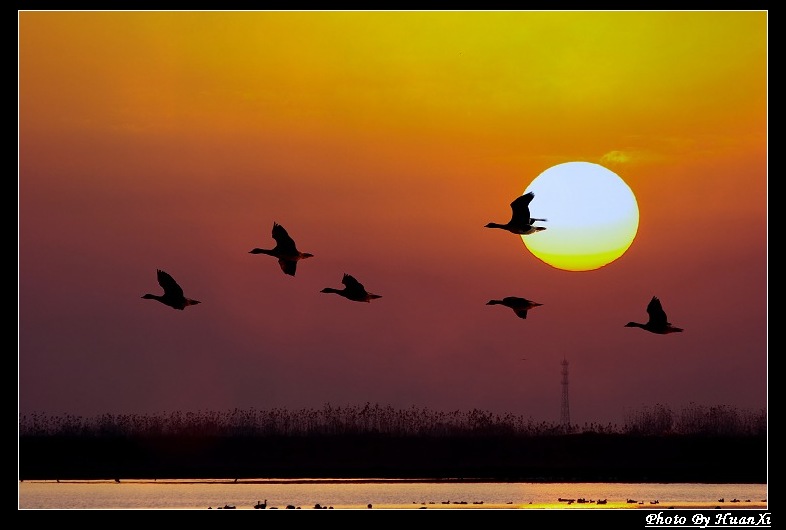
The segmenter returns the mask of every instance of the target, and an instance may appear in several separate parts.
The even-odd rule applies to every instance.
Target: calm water
[[[267,508],[286,509],[288,505],[304,509],[314,509],[315,505],[337,509],[368,509],[368,503],[374,508],[389,509],[499,508],[504,509],[537,508],[555,509],[624,508],[632,509],[691,508],[767,509],[767,484],[702,484],[580,483],[513,483],[421,482],[378,480],[270,479],[221,480],[206,479],[202,480],[124,480],[120,483],[109,481],[27,481],[19,482],[19,509],[202,509],[234,506],[238,509],[252,509],[257,502],[267,500]],[[587,503],[560,501],[559,499],[585,499]],[[606,500],[605,504],[597,504],[597,500]]]

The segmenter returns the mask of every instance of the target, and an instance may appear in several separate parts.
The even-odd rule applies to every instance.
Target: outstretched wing
[[[514,311],[517,316],[523,319],[527,318],[528,309],[520,308],[514,308]]]
[[[365,291],[365,287],[352,276],[345,273],[342,279],[342,284],[345,285],[348,290],[356,291],[361,292]]]
[[[166,295],[179,297],[183,297],[183,290],[175,280],[167,273],[161,270],[157,270],[157,276],[158,282],[164,290]]]
[[[279,259],[278,262],[283,272],[288,275],[295,276],[297,264],[297,261],[293,260]]]
[[[281,250],[294,253],[296,248],[295,242],[289,235],[282,225],[274,223],[272,231],[272,236]]]
[[[653,296],[647,307],[647,312],[649,316],[649,323],[655,326],[663,327],[667,325],[667,317],[665,312],[663,309],[660,301],[657,297]]]
[[[515,296],[508,296],[503,298],[503,302],[509,307],[524,306],[529,302],[523,298]]]
[[[526,224],[530,224],[530,214],[529,205],[534,197],[534,192],[529,192],[517,198],[510,204],[512,211],[512,220]]]

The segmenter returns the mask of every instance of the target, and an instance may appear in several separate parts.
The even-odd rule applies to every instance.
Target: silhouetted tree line
[[[396,409],[390,406],[366,403],[362,406],[334,406],[328,403],[321,409],[237,409],[221,412],[210,411],[149,414],[106,414],[95,416],[32,414],[19,416],[19,436],[120,437],[225,437],[235,438],[382,435],[397,437],[531,437],[565,434],[597,434],[721,436],[765,436],[767,427],[766,410],[747,411],[724,405],[708,407],[692,403],[675,413],[669,406],[659,404],[626,413],[624,425],[592,423],[566,426],[553,422],[536,422],[521,415],[499,414],[481,410],[443,412],[422,408]]]
[[[658,404],[652,407],[645,407],[635,412],[627,414],[623,432],[627,434],[658,435],[677,434],[715,436],[750,436],[765,435],[767,431],[767,420],[766,413],[763,409],[758,411],[742,411],[733,407],[722,405],[709,407],[691,403],[675,414],[668,406]]]
[[[701,407],[693,404],[676,414],[661,404],[630,413],[624,425],[591,423],[580,426],[535,421],[520,415],[492,413],[480,410],[441,412],[423,408],[396,409],[367,403],[362,406],[336,407],[328,403],[320,409],[231,410],[224,412],[178,412],[155,414],[106,414],[95,416],[29,414],[19,417],[19,479],[71,479],[235,477],[353,477],[425,478],[470,477],[494,480],[648,482],[767,482],[767,445],[765,413],[742,412],[729,407]]]

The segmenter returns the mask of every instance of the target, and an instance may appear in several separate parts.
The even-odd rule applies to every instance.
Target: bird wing
[[[510,307],[522,306],[526,305],[528,301],[524,298],[513,296],[503,297],[504,304]]]
[[[277,223],[274,223],[272,231],[272,236],[276,242],[278,247],[283,250],[295,253],[296,247],[294,240],[290,237],[288,233],[284,228],[284,227]]]
[[[657,297],[653,296],[647,307],[647,312],[649,316],[649,323],[655,325],[659,326],[663,326],[667,325],[667,315],[663,309],[660,301]]]
[[[297,264],[297,261],[291,260],[279,259],[278,262],[283,272],[291,276],[295,276]]]
[[[523,319],[526,319],[527,317],[528,310],[523,308],[514,308],[513,310],[517,316]]]
[[[342,279],[342,284],[346,286],[347,290],[355,291],[360,292],[365,292],[365,287],[352,276],[345,273]]]
[[[173,296],[182,297],[183,295],[183,290],[175,280],[167,273],[161,270],[157,270],[157,274],[158,282],[164,290],[165,294]]]
[[[512,211],[512,220],[526,224],[530,224],[531,220],[529,206],[534,197],[534,192],[529,192],[517,198],[510,204]]]

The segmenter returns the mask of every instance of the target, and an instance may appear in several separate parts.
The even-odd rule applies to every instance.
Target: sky
[[[690,403],[757,411],[766,408],[768,394],[767,11],[357,11],[18,11],[18,413],[82,415],[315,408],[372,404],[450,411],[481,410],[559,423],[562,404],[562,360],[568,361],[570,422],[622,424],[632,411],[664,404],[677,412]],[[639,208],[639,229],[627,252],[608,265],[589,271],[560,270],[533,256],[519,236],[484,225],[510,219],[510,204],[543,171],[571,160],[600,164],[617,174],[633,191]],[[253,247],[273,248],[272,223],[281,223],[309,258],[300,262],[295,277],[284,274],[273,257],[248,253]],[[180,312],[141,295],[160,292],[155,270],[166,270],[198,304]],[[685,332],[659,336],[624,324],[647,319],[646,304],[658,295],[671,322]],[[339,287],[346,272],[383,298],[360,304],[320,290]],[[518,295],[541,303],[525,320],[488,300]]]

